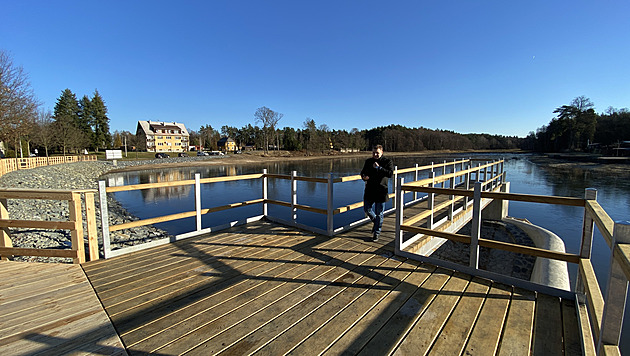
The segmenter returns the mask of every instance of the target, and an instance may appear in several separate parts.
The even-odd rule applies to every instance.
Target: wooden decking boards
[[[59,355],[71,353],[78,354],[123,355],[127,354],[119,338],[80,266],[76,265],[45,263],[25,263],[4,261],[0,263],[0,333],[0,355]]]
[[[435,266],[393,256],[392,239],[382,238],[393,234],[393,225],[388,217],[380,242],[370,242],[369,224],[333,238],[317,235],[262,221],[110,259],[87,263],[81,266],[37,264],[28,273],[21,263],[0,263],[3,278],[0,290],[0,354],[59,354],[58,350],[76,353],[124,354],[125,350],[131,355],[206,355],[218,353],[237,355],[256,353],[266,355],[342,354],[457,355],[517,354],[571,355],[582,352],[575,302],[524,290]],[[112,322],[104,315],[101,304]]]
[[[365,241],[369,236],[363,227],[332,239],[265,222],[260,222],[112,259],[85,264],[84,268],[130,355],[155,354],[284,354],[469,354],[570,354],[581,349],[576,316],[574,302],[518,289],[458,272],[392,256],[391,246]]]

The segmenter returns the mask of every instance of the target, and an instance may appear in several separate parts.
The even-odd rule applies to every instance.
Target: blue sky
[[[69,88],[80,98],[98,89],[108,106],[111,130],[135,131],[137,120],[179,121],[196,131],[202,125],[241,127],[254,122],[255,109],[264,105],[285,115],[278,125],[302,128],[307,117],[332,129],[367,129],[391,124],[478,133],[524,136],[551,121],[554,109],[583,94],[592,100],[598,113],[609,107],[630,107],[630,2],[626,0],[580,1],[254,1],[55,1],[1,0],[0,29],[0,48],[10,53],[15,64],[24,66],[36,95],[51,111],[64,88]]]

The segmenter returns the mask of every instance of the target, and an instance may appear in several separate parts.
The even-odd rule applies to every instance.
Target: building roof
[[[225,137],[221,138],[218,142],[218,144],[224,144],[228,142],[234,142],[232,143],[236,142],[232,139],[228,137]]]

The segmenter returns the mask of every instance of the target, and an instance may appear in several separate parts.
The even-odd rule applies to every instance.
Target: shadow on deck
[[[305,354],[384,354],[395,352],[402,354],[538,354],[553,355],[582,353],[574,302],[524,290],[457,272],[393,256],[392,240],[383,239],[376,243],[366,241],[370,236],[368,224],[332,239],[266,222],[259,222],[107,260],[83,264],[84,269],[129,354],[207,354],[223,352],[227,354]],[[382,236],[393,235],[392,228],[386,220]]]

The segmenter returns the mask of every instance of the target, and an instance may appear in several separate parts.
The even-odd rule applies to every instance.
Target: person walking
[[[388,179],[392,177],[393,173],[393,162],[389,159],[383,156],[383,147],[380,145],[375,145],[372,151],[372,157],[366,160],[361,171],[361,178],[365,181],[364,200],[364,211],[368,218],[373,222],[372,233],[372,241],[378,241],[382,229],[384,205],[388,198]]]

